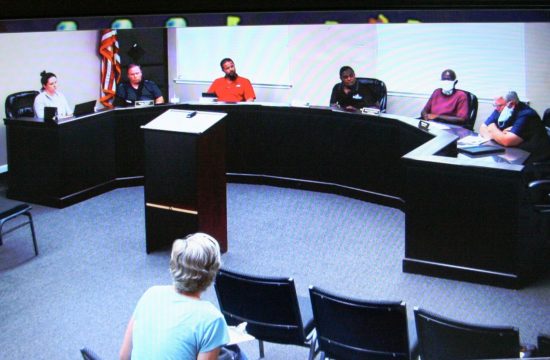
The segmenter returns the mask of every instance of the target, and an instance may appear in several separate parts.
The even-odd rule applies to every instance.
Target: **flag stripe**
[[[112,108],[114,99],[116,94],[116,85],[120,82],[121,76],[121,71],[119,51],[119,47],[117,39],[117,34],[116,30],[108,29],[104,29],[101,33],[101,40],[99,48],[99,52],[101,56],[101,90],[104,95],[100,97],[100,101],[105,107]]]

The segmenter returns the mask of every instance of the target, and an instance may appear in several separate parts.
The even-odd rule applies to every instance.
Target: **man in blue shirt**
[[[510,91],[504,96],[496,98],[494,104],[495,110],[480,128],[480,134],[485,138],[492,139],[499,144],[508,147],[518,147],[531,153],[529,160],[530,162],[537,161],[550,160],[550,140],[538,114],[526,104],[520,101],[515,91]]]

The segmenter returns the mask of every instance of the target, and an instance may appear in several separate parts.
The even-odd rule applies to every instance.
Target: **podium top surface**
[[[227,115],[226,113],[218,112],[194,111],[187,110],[169,109],[142,127],[143,129],[178,132],[197,134],[203,133]],[[191,117],[187,116],[194,115]]]

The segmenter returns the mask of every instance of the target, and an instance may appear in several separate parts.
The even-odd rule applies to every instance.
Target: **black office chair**
[[[468,117],[464,126],[466,128],[470,130],[473,130],[476,121],[478,109],[478,101],[477,96],[472,93],[469,92],[464,90],[459,90],[462,91],[467,95],[468,99]]]
[[[550,357],[550,335],[544,334],[540,334],[537,338],[537,345],[538,351],[537,356],[544,357]]]
[[[530,244],[529,253],[537,255],[532,257],[540,260],[536,262],[532,260],[531,265],[538,267],[542,273],[547,269],[548,260],[550,262],[550,180],[545,179],[528,182],[528,192],[532,206],[534,210],[534,215],[532,218],[532,227],[533,234],[531,235],[533,240]],[[540,164],[536,167],[548,169],[550,164],[544,165]],[[537,176],[545,170],[536,170]]]
[[[539,336],[537,336],[537,356],[542,357],[550,357],[550,335],[546,334],[539,334]]]
[[[95,352],[91,350],[86,347],[85,347],[81,349],[80,350],[81,354],[84,360],[101,360],[101,359]]]
[[[26,225],[30,226],[32,237],[35,255],[38,255],[38,250],[32,216],[30,212],[31,206],[27,204],[7,199],[2,197],[0,200],[0,246],[3,245],[3,239],[5,235]],[[18,217],[23,216],[27,217],[27,220],[13,227],[6,231],[3,230],[4,224],[9,221]]]
[[[550,180],[544,179],[540,180],[536,180],[529,182],[528,187],[530,198],[534,208],[538,211],[544,213],[550,213]]]
[[[547,108],[544,113],[543,116],[542,120],[545,127],[550,128],[550,108]]]
[[[442,317],[421,309],[415,308],[414,312],[419,346],[419,354],[422,360],[454,360],[512,358],[519,358],[520,354],[519,329],[511,327],[502,327],[484,326],[468,324]]]
[[[220,309],[229,325],[236,325],[243,322],[247,322],[247,332],[255,337],[259,342],[260,359],[264,357],[263,341],[304,346],[310,347],[310,360],[315,354],[313,334],[313,316],[308,298],[297,298],[294,282],[292,278],[260,277],[240,274],[221,269],[216,278],[215,287]]]
[[[24,91],[8,95],[5,102],[5,111],[7,119],[12,119],[20,117],[34,117],[34,101],[39,92],[32,90],[34,91]]]
[[[310,286],[310,296],[314,317],[314,321],[317,337],[318,349],[321,353],[321,359],[327,358],[346,359],[381,359],[406,360],[411,359],[407,322],[406,304],[399,302],[376,302],[353,299],[336,295],[316,287]]]
[[[542,120],[543,124],[545,127],[548,135],[550,136],[550,108],[549,108],[547,109],[546,109],[543,115]]]
[[[378,79],[372,78],[357,77],[356,79],[362,84],[366,85],[371,91],[375,96],[380,105],[380,112],[386,112],[387,102],[387,90],[386,86],[384,82]]]

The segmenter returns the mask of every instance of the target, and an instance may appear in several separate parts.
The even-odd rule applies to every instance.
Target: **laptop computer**
[[[217,101],[217,96],[215,93],[203,92],[202,92],[201,96],[199,99],[199,103],[213,103]]]
[[[91,100],[93,101],[90,101],[78,104],[75,106],[73,114],[76,117],[81,116],[89,114],[94,113],[95,110],[96,100]]]
[[[47,122],[54,122],[56,119],[57,111],[57,107],[50,107],[46,106],[45,108],[44,106],[44,121]]]

